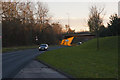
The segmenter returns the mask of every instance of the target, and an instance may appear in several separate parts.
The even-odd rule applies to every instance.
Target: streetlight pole
[[[69,27],[70,27],[69,18],[69,13],[67,13],[68,19],[67,31],[68,31]]]
[[[67,13],[68,19],[68,27],[69,25],[69,13]]]

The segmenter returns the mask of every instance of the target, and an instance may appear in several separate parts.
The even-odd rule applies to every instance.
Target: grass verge
[[[37,47],[39,46],[35,45],[33,46],[23,46],[11,47],[3,47],[2,49],[2,53],[15,51],[27,49],[39,48]]]
[[[96,46],[96,39],[91,40],[82,44],[83,45],[78,46],[62,48],[61,49],[45,52],[45,53],[38,56],[37,59],[43,61],[60,70],[73,76],[73,77],[80,78],[117,78],[118,76],[118,40],[117,42],[118,37],[103,37],[105,38],[100,38],[100,49],[101,50],[97,51]]]

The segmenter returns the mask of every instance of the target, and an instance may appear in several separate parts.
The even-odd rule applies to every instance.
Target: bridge
[[[81,32],[79,33],[71,33],[63,34],[63,39],[60,44],[62,45],[71,46],[79,42],[84,42],[94,38],[96,36],[88,32]]]

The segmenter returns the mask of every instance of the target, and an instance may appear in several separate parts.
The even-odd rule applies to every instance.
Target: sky
[[[46,2],[47,6],[48,4],[49,11],[49,15],[52,16],[52,20],[53,22],[57,22],[61,23],[64,28],[65,26],[63,25],[69,24],[72,30],[73,28],[76,32],[81,31],[88,31],[89,29],[87,25],[87,22],[89,14],[89,10],[92,5],[96,5],[99,8],[104,8],[104,10],[102,16],[104,15],[104,22],[103,22],[105,26],[107,26],[107,22],[109,22],[109,19],[110,15],[115,14],[113,13],[118,13],[118,2]]]
[[[65,25],[68,24],[70,25],[70,28],[75,30],[76,32],[81,31],[88,31],[89,29],[88,24],[87,26],[87,22],[89,14],[89,10],[91,6],[95,5],[99,8],[104,8],[104,10],[102,16],[104,15],[103,22],[105,26],[107,26],[107,22],[109,22],[109,19],[110,15],[115,14],[113,13],[118,13],[118,0],[112,0],[106,1],[108,0],[104,1],[106,0],[19,0],[24,2],[28,1],[37,2],[39,2],[37,1],[45,3],[48,7],[49,11],[49,16],[52,16],[52,22],[60,22],[58,23],[62,24],[63,28],[65,28]],[[120,8],[120,5],[119,6]],[[120,13],[120,10],[119,11]]]

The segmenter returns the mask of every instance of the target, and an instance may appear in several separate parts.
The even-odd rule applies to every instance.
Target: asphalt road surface
[[[32,62],[33,59],[40,54],[44,52],[45,51],[40,51],[37,49],[30,49],[26,50],[22,50],[8,53],[3,53],[2,58],[2,78],[12,78],[22,69],[29,63]],[[48,51],[49,50],[58,49],[59,48],[63,48],[59,46],[55,46],[57,47],[49,47]]]
[[[34,60],[31,61],[31,62],[18,72],[17,76],[16,74],[14,78],[17,79],[15,78],[19,79],[17,78],[31,79],[33,80],[37,78],[38,79],[44,79],[42,78],[47,79],[45,78],[49,79],[49,78],[53,79],[54,77],[54,79],[59,78],[64,78],[65,80],[69,80],[67,76],[62,74],[55,70],[51,68],[50,67],[43,64],[38,61]]]

